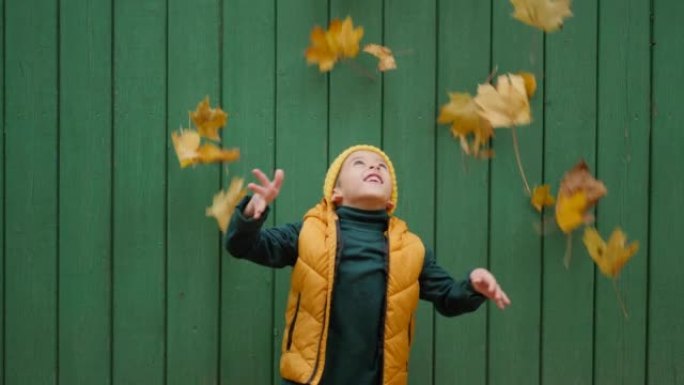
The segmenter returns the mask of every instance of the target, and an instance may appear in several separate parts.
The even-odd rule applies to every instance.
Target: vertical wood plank
[[[434,244],[435,172],[435,137],[436,21],[436,1],[417,2],[408,0],[385,1],[385,43],[396,52],[410,52],[398,60],[402,70],[386,73],[383,105],[383,145],[392,160],[397,173],[399,194],[397,215],[406,221],[413,232],[420,236],[426,246],[432,248]],[[409,369],[409,383],[429,384],[433,383],[433,311],[431,303],[422,302],[419,307]]]
[[[166,2],[161,0],[125,1],[114,2],[114,74],[114,203],[114,286],[113,325],[114,331],[113,384],[162,384],[165,380],[165,278],[166,172],[168,132],[166,118]]]
[[[315,66],[307,66],[303,53],[309,42],[309,34],[315,24],[327,28],[328,20],[328,7],[326,2],[311,0],[299,0],[286,3],[277,1],[276,59],[277,63],[276,94],[276,167],[284,169],[286,176],[280,195],[275,203],[275,220],[277,224],[300,221],[307,210],[319,202],[322,197],[323,178],[327,169],[328,129],[328,76],[320,73]],[[279,363],[286,301],[290,278],[290,269],[276,271],[275,277],[274,334],[274,384],[280,384]]]
[[[585,160],[594,174],[596,170],[596,125],[597,103],[596,99],[597,27],[597,4],[589,2],[573,2],[573,12],[576,16],[567,20],[562,30],[546,36],[545,150],[544,174],[547,181],[554,183],[556,192],[562,175],[581,159]],[[583,228],[578,228],[572,238],[572,258],[569,269],[565,268],[562,261],[566,248],[566,236],[559,230],[544,239],[543,324],[542,348],[543,354],[542,383],[591,383],[593,370],[594,309],[594,268],[592,260],[587,257],[582,240]]]
[[[652,79],[653,117],[651,152],[651,170],[650,249],[648,337],[648,384],[684,384],[684,325],[681,321],[684,314],[684,304],[680,298],[682,291],[681,279],[684,271],[678,244],[684,230],[684,217],[678,214],[684,210],[684,168],[684,154],[681,149],[684,144],[684,133],[681,123],[684,119],[684,112],[679,102],[684,96],[681,86],[684,82],[684,75],[681,70],[684,65],[684,51],[681,46],[684,27],[679,21],[684,13],[684,3],[674,0],[654,0],[653,35],[654,39]]]
[[[329,107],[330,111],[329,136],[329,152],[331,161],[342,151],[351,145],[362,144],[381,145],[382,96],[382,84],[383,76],[377,69],[377,60],[370,55],[360,51],[358,58],[340,62],[330,74],[330,94]],[[366,43],[382,44],[383,5],[381,0],[355,0],[349,1],[331,0],[330,9],[331,18],[338,18],[342,20],[347,16],[351,16],[355,26],[362,26],[364,30],[364,36],[360,45],[361,50]]]
[[[111,343],[110,339],[111,313],[111,164],[112,112],[111,57],[112,47],[111,2],[104,0],[81,0],[60,3],[60,131],[59,252],[59,382],[65,384],[106,384],[110,382]]]
[[[230,174],[224,174],[224,188],[232,176],[244,177],[246,182],[254,180],[250,171],[254,168],[260,168],[272,178],[274,169],[275,135],[275,19],[276,3],[272,0],[229,0],[223,4],[223,101],[231,116],[224,137],[225,146],[239,146],[241,150],[241,161],[230,167]],[[242,260],[236,260],[224,253],[222,261],[221,358],[221,383],[227,385],[245,382],[256,385],[266,385],[273,382],[273,298],[274,272],[270,269]],[[274,210],[264,226],[271,226],[274,222]],[[291,188],[287,179],[283,189]]]
[[[58,182],[58,34],[56,1],[11,1],[6,4],[5,45],[5,113],[5,149],[6,224],[5,297],[5,383],[9,385],[22,384],[47,384],[56,382],[57,360],[57,314],[58,204],[57,196]]]
[[[436,230],[436,255],[440,264],[458,278],[464,278],[473,267],[487,266],[488,239],[489,161],[467,157],[462,151],[458,141],[453,138],[448,126],[440,126],[437,131]],[[466,92],[475,93],[477,84],[486,79],[490,63],[491,25],[491,2],[483,1],[464,4],[448,1],[439,1],[438,62],[437,98],[440,106],[448,102],[448,92]],[[485,384],[487,367],[486,340],[487,307],[483,307],[474,314],[453,319],[435,315],[435,355],[434,360],[435,384],[465,383],[472,384]]]
[[[181,170],[171,141],[167,139],[168,216],[167,233],[168,266],[167,271],[167,384],[217,384],[219,334],[218,336],[219,254],[217,247],[219,240],[216,222],[205,215],[205,208],[211,204],[213,194],[219,190],[219,166],[207,164]],[[168,2],[168,132],[166,138],[180,126],[188,127],[188,111],[193,110],[199,100],[209,95],[211,106],[219,104],[219,35],[220,9],[218,0],[200,0],[192,2],[172,0]]]
[[[594,357],[595,375],[594,384],[644,384],[646,360],[646,316],[648,229],[650,97],[650,44],[649,40],[650,6],[648,1],[617,2],[604,0],[600,4],[598,38],[599,43],[598,82],[598,145],[597,174],[606,184],[610,194],[597,206],[598,230],[607,238],[615,227],[620,226],[631,239],[640,239],[641,249],[623,270],[617,283],[629,314],[629,320],[623,316],[611,279],[602,276],[597,268]],[[576,253],[579,258],[586,258],[586,251]]]
[[[0,0],[0,20],[2,20],[2,27],[0,27],[0,134],[0,171],[0,205],[0,310],[0,341],[0,383],[4,384],[5,372],[5,362],[4,358],[5,346],[4,332],[5,328],[5,264],[6,256],[5,237],[6,219],[5,215],[6,195],[5,177],[6,171],[5,167],[6,163],[5,156],[5,108],[6,104],[5,89],[5,30],[6,26],[5,13],[5,0]]]
[[[490,384],[533,384],[539,382],[541,283],[540,278],[542,271],[540,224],[541,217],[532,207],[516,164],[511,128],[496,129],[494,142],[495,156],[491,162],[490,243],[490,269],[511,299],[512,305],[503,312],[490,303],[488,371]],[[534,74],[538,83],[537,91],[530,102],[533,120],[531,124],[516,128],[521,156],[521,160],[530,184],[541,184],[543,180],[542,165],[543,128],[544,116],[543,103],[544,95],[544,58],[543,35],[540,31],[523,24],[511,17],[513,9],[510,3],[494,1],[493,8],[492,66],[498,69],[498,75],[526,71]]]

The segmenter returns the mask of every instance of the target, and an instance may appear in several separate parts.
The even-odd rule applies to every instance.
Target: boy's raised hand
[[[255,183],[249,183],[247,187],[251,190],[254,194],[246,206],[243,212],[244,215],[258,220],[268,206],[278,195],[284,179],[284,171],[278,168],[275,172],[273,181],[270,181],[266,175],[259,169],[255,169],[251,171],[260,183],[260,185]]]
[[[506,294],[501,288],[492,274],[487,270],[483,268],[477,268],[471,272],[470,277],[471,283],[475,290],[495,302],[498,307],[503,310],[507,306],[510,304],[510,300]]]

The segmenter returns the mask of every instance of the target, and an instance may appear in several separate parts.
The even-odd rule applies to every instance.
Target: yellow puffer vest
[[[292,272],[290,289],[287,306],[280,369],[282,377],[298,383],[315,385],[319,383],[325,366],[326,346],[337,250],[337,216],[323,201],[305,215],[298,242],[299,254]],[[419,299],[419,276],[422,269],[425,251],[421,240],[409,231],[404,221],[391,216],[387,233],[389,238],[389,257],[384,334],[383,385],[405,385],[407,381],[408,360],[414,326],[414,315]]]

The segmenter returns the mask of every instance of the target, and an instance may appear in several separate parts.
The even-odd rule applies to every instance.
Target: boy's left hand
[[[503,310],[506,306],[510,305],[510,300],[506,294],[501,288],[492,274],[487,270],[483,268],[477,268],[470,273],[470,280],[473,288],[481,294],[494,301],[499,308]]]

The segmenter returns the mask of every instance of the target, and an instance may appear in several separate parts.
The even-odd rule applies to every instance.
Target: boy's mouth
[[[364,182],[376,183],[383,184],[383,180],[381,176],[379,174],[375,173],[370,173],[363,178]]]

